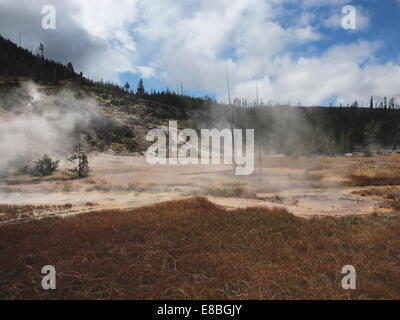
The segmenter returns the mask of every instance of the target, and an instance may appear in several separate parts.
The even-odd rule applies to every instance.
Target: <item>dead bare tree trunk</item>
[[[234,138],[235,139],[234,135],[235,123],[235,113],[234,106],[235,105],[231,104],[230,86],[229,82],[229,78],[228,67],[226,73],[227,77],[227,83],[228,101],[229,105],[231,108],[231,124],[232,144],[232,157],[233,155],[232,164],[234,172],[235,174],[236,170],[235,153],[234,145],[235,146]]]
[[[258,147],[259,173],[262,174],[262,159],[261,142],[261,138],[260,136],[261,130],[258,113],[259,102],[258,89],[258,83],[257,81],[256,90],[256,128],[257,132],[256,134]]]

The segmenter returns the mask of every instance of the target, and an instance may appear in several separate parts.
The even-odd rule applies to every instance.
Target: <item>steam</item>
[[[78,142],[84,142],[84,135],[79,133],[81,128],[88,128],[93,121],[99,120],[102,114],[98,105],[94,99],[86,97],[82,98],[77,98],[71,90],[63,90],[53,95],[44,93],[34,83],[30,82],[23,86],[1,96],[0,107],[3,111],[0,115],[0,171],[3,175],[13,169],[17,169],[46,154],[55,157],[63,158],[67,157]]]
[[[280,154],[313,154],[313,152],[306,151],[306,144],[310,148],[311,137],[317,139],[315,145],[322,145],[321,149],[329,149],[331,142],[325,132],[318,128],[317,124],[312,122],[308,119],[304,110],[287,106],[264,106],[256,108],[241,106],[236,106],[233,113],[234,121],[234,127],[242,130],[249,129],[254,129],[257,147],[260,143],[263,153]],[[196,129],[211,128],[224,129],[231,128],[232,116],[232,109],[227,106],[213,104],[212,106],[189,112],[189,126]],[[318,154],[317,150],[314,154]]]

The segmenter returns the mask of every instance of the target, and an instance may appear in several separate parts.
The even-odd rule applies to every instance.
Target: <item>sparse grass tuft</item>
[[[253,188],[246,185],[247,184],[239,183],[229,183],[225,184],[220,187],[210,186],[205,188],[203,192],[203,194],[208,196],[225,197],[234,197],[251,199],[255,199],[256,197],[256,192]]]

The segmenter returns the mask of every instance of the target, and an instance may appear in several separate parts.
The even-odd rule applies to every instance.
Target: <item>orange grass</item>
[[[127,211],[113,210],[84,214],[66,218],[54,218],[0,227],[0,298],[5,299],[373,299],[400,299],[400,217],[377,216],[303,219],[296,217],[281,209],[262,209],[252,208],[227,211],[200,197],[188,200],[174,201]],[[45,292],[41,287],[41,267],[49,264],[55,266],[57,271],[57,290]],[[341,287],[341,268],[346,265],[353,265],[357,271],[357,290],[344,291]]]
[[[378,175],[374,176],[358,175],[350,175],[349,178],[350,179],[347,184],[351,186],[361,186],[359,187],[368,186],[395,186],[400,185],[400,176],[396,175],[388,176],[390,175]]]

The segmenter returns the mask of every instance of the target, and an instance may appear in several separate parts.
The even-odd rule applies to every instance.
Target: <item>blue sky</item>
[[[356,99],[367,103],[371,94],[377,98],[400,95],[400,48],[399,35],[400,0],[360,0],[356,1],[338,0],[184,0],[87,0],[83,1],[41,0],[0,0],[0,33],[16,42],[20,31],[24,32],[23,46],[35,50],[40,42],[45,44],[47,57],[65,62],[72,61],[76,69],[97,80],[102,79],[122,84],[128,81],[134,89],[142,76],[146,89],[164,90],[167,86],[174,91],[182,82],[187,95],[209,95],[226,101],[226,69],[229,69],[232,95],[254,99],[257,85],[263,101],[309,105],[317,105],[342,102],[347,105]],[[42,30],[40,25],[42,17],[41,9],[44,4],[53,4],[57,11],[57,30]],[[344,30],[342,26],[342,9],[346,4],[356,7],[357,30]]]
[[[400,48],[399,35],[400,23],[399,19],[400,15],[400,1],[394,0],[366,0],[362,1],[349,1],[350,4],[355,6],[357,10],[360,8],[369,19],[369,23],[367,27],[354,31],[341,29],[333,30],[328,28],[323,31],[326,36],[326,41],[321,41],[319,48],[323,50],[338,43],[345,43],[349,44],[360,39],[366,39],[370,41],[381,41],[384,46],[377,51],[376,57],[378,61],[383,63],[391,60],[395,61],[399,59],[400,55]]]

